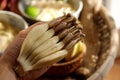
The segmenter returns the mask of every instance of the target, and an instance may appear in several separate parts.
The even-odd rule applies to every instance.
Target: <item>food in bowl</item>
[[[69,1],[63,0],[30,0],[32,1],[27,1],[23,2],[25,1],[20,1],[18,5],[19,10],[22,15],[28,19],[38,21],[49,21],[56,18],[64,15],[65,14],[69,13],[73,14],[76,18],[78,18],[80,13],[82,9],[82,2],[79,0],[73,1],[75,0],[67,0]],[[34,18],[33,16],[34,14]]]
[[[35,5],[32,5],[32,0],[31,3],[32,6],[27,6],[25,10],[26,14],[31,17],[37,19],[35,20],[48,21],[61,16],[65,13],[71,13],[75,12],[75,11],[70,4],[66,3],[63,1],[35,1],[37,2],[33,4]],[[33,8],[34,7],[35,8],[35,6],[37,10],[38,7],[39,9],[39,15],[38,13],[38,9],[37,11],[37,14],[36,17],[32,17],[32,16],[28,14],[28,8],[29,8],[32,7]],[[30,12],[33,14],[34,13],[36,13],[36,12],[32,12],[35,10],[35,9],[33,9],[34,10]]]
[[[13,39],[20,30],[16,29],[18,28],[12,28],[14,27],[10,24],[6,22],[0,21],[0,51],[3,52],[6,48],[8,45]]]
[[[28,6],[27,8],[26,6],[25,13],[32,18],[36,18],[39,14],[39,10],[40,11],[38,7],[32,6]]]
[[[4,50],[6,49],[9,44],[13,39],[19,31],[24,29],[27,28],[27,24],[28,25],[26,21],[20,16],[12,12],[8,11],[2,11],[1,9],[0,14],[0,46],[1,44],[0,49],[0,55],[3,54]]]

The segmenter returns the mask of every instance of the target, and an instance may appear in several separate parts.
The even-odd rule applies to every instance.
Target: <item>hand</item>
[[[17,63],[17,58],[20,52],[21,46],[23,42],[23,41],[28,33],[33,27],[32,25],[31,27],[30,27],[27,29],[23,30],[20,32],[19,33],[13,41],[7,48],[4,53],[0,58],[0,80],[34,80],[38,78],[40,76],[47,71],[50,66],[48,67],[43,68],[38,70],[31,71],[26,74],[24,75],[26,76],[21,77],[17,76],[17,75],[14,70],[14,67],[17,65],[18,61]],[[42,22],[38,23],[38,24],[42,24],[44,22],[40,23]]]

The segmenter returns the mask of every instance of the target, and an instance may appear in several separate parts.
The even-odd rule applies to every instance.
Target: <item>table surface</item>
[[[115,62],[112,68],[108,73],[103,80],[120,80],[120,57],[118,57],[115,61]]]
[[[115,62],[112,68],[105,77],[104,80],[120,80],[120,42],[119,44],[118,52],[117,59],[116,58]],[[119,35],[119,43],[120,41],[120,29],[118,29]]]

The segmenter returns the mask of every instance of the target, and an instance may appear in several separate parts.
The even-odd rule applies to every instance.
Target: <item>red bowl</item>
[[[2,10],[6,9],[7,5],[7,0],[0,0],[0,10]]]

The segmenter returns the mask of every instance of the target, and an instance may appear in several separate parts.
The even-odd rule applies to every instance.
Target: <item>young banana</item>
[[[43,51],[34,58],[31,62],[33,65],[38,59],[42,58],[41,59],[47,56],[49,56],[49,55],[54,53],[62,49],[64,45],[64,43],[63,42],[59,42],[59,43],[53,45]]]
[[[58,41],[59,40],[57,36],[55,36],[51,38],[46,41],[33,51],[30,56],[29,56],[27,60],[30,60],[31,62],[31,58],[32,59],[36,56],[40,55],[41,53],[42,52],[47,49],[51,46],[55,45]],[[46,53],[45,52],[45,54],[46,54]],[[42,55],[41,56],[42,58]]]
[[[68,53],[67,50],[62,50],[55,52],[55,53],[45,57],[37,61],[36,63],[32,65],[33,68],[38,69],[39,69],[39,66],[44,67],[55,63],[56,62],[57,62],[63,59],[67,54]]]
[[[20,55],[18,56],[24,56],[29,55],[27,53],[34,43],[35,41],[36,43],[37,38],[38,40],[40,36],[41,37],[48,29],[48,24],[41,24],[43,25],[38,25],[31,30],[25,39],[22,45],[21,52],[20,50]],[[34,35],[34,39],[33,37]],[[38,36],[38,34],[39,34],[39,35]],[[18,58],[19,60],[19,57]]]
[[[75,44],[82,39],[84,35],[83,34],[81,31],[82,29],[79,25],[78,20],[77,20],[72,16],[69,14],[63,16],[46,23],[38,25],[37,25],[33,28],[32,29],[28,34],[25,39],[22,45],[21,52],[20,50],[20,54],[17,59],[17,60],[22,67],[25,73],[26,72],[32,70],[39,69],[39,68],[54,64],[55,63],[61,60],[67,56],[67,53],[73,48]]]

